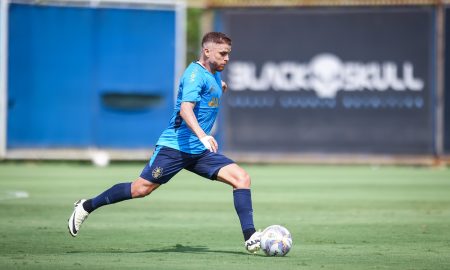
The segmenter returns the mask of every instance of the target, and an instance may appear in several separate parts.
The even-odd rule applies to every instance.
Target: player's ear
[[[208,47],[204,47],[203,50],[205,56],[209,57],[210,55],[210,51]]]

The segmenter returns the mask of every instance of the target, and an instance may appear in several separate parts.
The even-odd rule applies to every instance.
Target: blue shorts
[[[234,163],[234,161],[218,153],[214,153],[207,150],[199,154],[190,154],[171,148],[164,146],[157,146],[150,160],[141,173],[140,177],[154,183],[163,184],[167,183],[171,178],[181,170],[184,169],[188,170],[201,176],[216,181],[219,170],[225,166]]]

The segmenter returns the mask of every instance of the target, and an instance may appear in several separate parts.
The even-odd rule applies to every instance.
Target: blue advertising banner
[[[9,97],[8,116],[8,148],[85,147],[124,148],[150,148],[166,126],[173,109],[175,65],[176,25],[176,10],[75,7],[16,4],[11,4],[9,20],[9,78],[8,93]]]
[[[433,135],[433,95],[434,91],[433,62],[433,44],[434,12],[432,8],[422,7],[409,8],[297,9],[222,10],[220,16],[223,30],[229,34],[233,41],[232,55],[223,77],[227,81],[230,90],[224,102],[225,144],[227,150],[241,152],[351,153],[364,154],[429,154],[434,152]]]

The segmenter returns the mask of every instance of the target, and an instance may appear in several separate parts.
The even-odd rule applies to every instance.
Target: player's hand
[[[218,145],[214,137],[208,135],[203,137],[200,140],[207,149],[212,152],[216,153],[218,150]]]
[[[226,83],[223,81],[222,82],[222,89],[224,94],[226,92],[228,87]]]

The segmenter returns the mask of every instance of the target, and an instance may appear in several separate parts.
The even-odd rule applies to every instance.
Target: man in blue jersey
[[[240,221],[245,243],[245,248],[252,254],[260,249],[260,233],[256,232],[253,221],[253,213],[250,188],[251,181],[246,171],[224,155],[219,154],[217,141],[209,135],[217,116],[221,97],[226,90],[226,85],[221,79],[220,73],[228,62],[231,49],[231,39],[221,32],[210,32],[203,37],[201,54],[199,60],[190,64],[185,71],[180,81],[176,105],[168,127],[164,130],[157,143],[154,153],[139,177],[133,183],[118,183],[97,196],[87,200],[83,199],[76,202],[74,210],[68,221],[69,232],[73,236],[77,235],[81,225],[92,212],[102,206],[130,199],[144,197],[150,194],[161,185],[166,183],[181,170],[185,169],[211,180],[216,180],[230,185],[233,189],[234,205]]]

